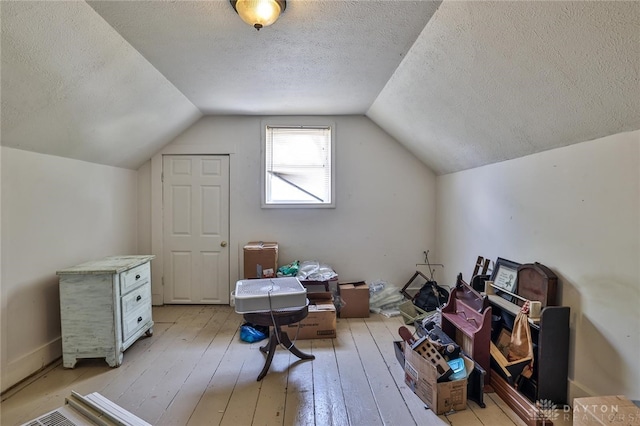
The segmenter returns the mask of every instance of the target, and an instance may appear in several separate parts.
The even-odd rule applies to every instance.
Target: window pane
[[[330,127],[279,127],[267,126],[266,135],[265,200],[267,204],[331,204],[332,198],[331,131]]]

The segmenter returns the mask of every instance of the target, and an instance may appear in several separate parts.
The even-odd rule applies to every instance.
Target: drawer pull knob
[[[139,319],[137,320],[139,324],[140,321],[141,323],[143,319],[141,316],[137,318]]]
[[[139,274],[135,276],[136,281],[137,280],[140,279],[140,275]]]
[[[141,295],[139,295],[136,297],[136,301],[140,301],[141,299]]]

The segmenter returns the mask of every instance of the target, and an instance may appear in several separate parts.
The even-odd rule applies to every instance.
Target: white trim
[[[0,387],[2,392],[21,382],[42,369],[62,356],[62,350],[61,337],[58,337],[27,354],[17,359],[10,361],[2,371],[1,383]]]
[[[260,196],[261,208],[266,209],[285,209],[290,208],[301,209],[315,209],[336,208],[336,201],[337,197],[336,190],[336,121],[320,117],[272,117],[262,119],[260,123]],[[331,198],[332,202],[329,204],[266,204],[265,184],[266,152],[265,148],[266,144],[266,130],[267,126],[278,127],[292,126],[329,127],[331,130]]]
[[[574,398],[585,397],[591,397],[596,396],[599,394],[587,386],[576,380],[568,379],[569,386],[568,395],[569,401],[573,401]]]
[[[169,145],[154,155],[151,160],[151,252],[157,257],[151,262],[152,280],[152,305],[164,305],[163,272],[163,205],[162,182],[162,159],[164,155],[229,155],[230,189],[236,180],[234,176],[237,169],[234,165],[234,155],[236,151],[236,143],[217,143],[213,145],[192,145],[182,144]],[[231,283],[237,281],[238,255],[236,251],[229,249],[229,287],[231,292]],[[231,223],[233,219],[230,214],[229,223],[229,248],[234,247],[237,243],[231,230]]]

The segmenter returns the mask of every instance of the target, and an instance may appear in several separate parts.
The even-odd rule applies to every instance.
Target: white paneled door
[[[163,230],[164,260],[164,304],[228,304],[230,299],[228,242],[229,238],[229,157],[220,155],[164,155],[163,160]]]

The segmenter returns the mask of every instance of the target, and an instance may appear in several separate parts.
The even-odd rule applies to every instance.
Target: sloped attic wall
[[[84,1],[4,1],[0,3],[1,19],[2,146],[37,152],[130,169],[136,169],[154,153],[201,116],[200,111],[151,64]]]
[[[558,274],[560,303],[571,308],[570,320],[571,334],[569,361],[569,403],[574,397],[623,394],[632,399],[640,399],[640,370],[637,366],[637,355],[640,351],[640,193],[640,130],[615,135],[514,160],[437,177],[437,216],[436,231],[438,259],[445,263],[445,282],[453,282],[458,271],[468,280],[478,255],[493,259],[501,257],[520,263],[540,262]]]
[[[439,175],[460,171],[622,132],[640,129],[640,1],[444,1],[422,32],[367,113],[369,117],[404,145]]]

